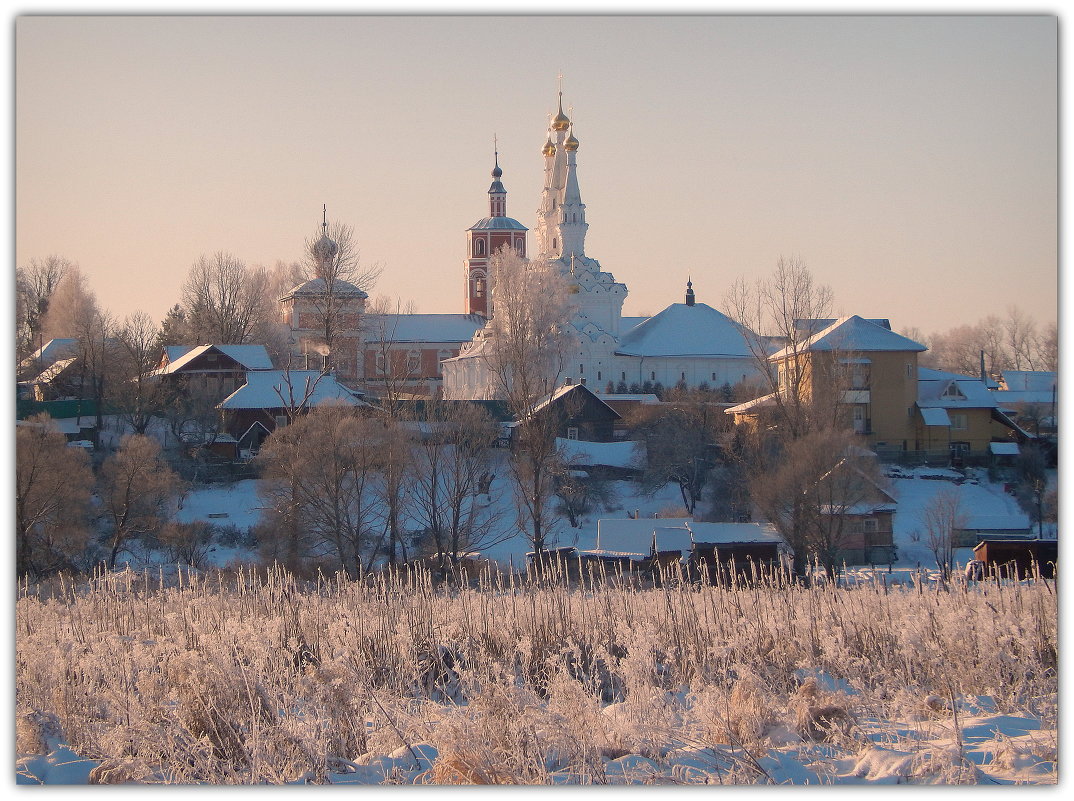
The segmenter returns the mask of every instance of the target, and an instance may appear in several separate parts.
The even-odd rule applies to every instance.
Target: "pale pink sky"
[[[197,256],[226,249],[253,265],[298,260],[327,203],[329,217],[355,226],[364,259],[386,267],[375,292],[414,302],[421,312],[462,312],[465,229],[486,214],[493,134],[497,134],[510,214],[532,229],[543,175],[540,151],[561,70],[566,104],[574,105],[581,189],[590,224],[586,252],[629,286],[626,314],[654,313],[680,297],[690,275],[700,300],[717,307],[736,277],[767,274],[781,255],[799,255],[835,292],[839,312],[890,318],[893,326],[937,331],[1018,305],[1044,323],[1057,317],[1057,20],[1046,16],[941,17],[109,17],[23,17],[15,19],[15,263],[57,252],[79,263],[102,304],[120,317],[138,308],[162,318]]]

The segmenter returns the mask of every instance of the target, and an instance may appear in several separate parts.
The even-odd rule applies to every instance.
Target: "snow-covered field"
[[[496,584],[444,593],[425,583],[323,581],[319,586],[299,585],[286,576],[240,574],[229,582],[195,574],[163,592],[133,572],[101,576],[93,588],[52,587],[50,596],[25,593],[16,603],[16,765],[20,783],[695,784],[985,784],[1054,783],[1058,772],[1056,591],[1053,583],[957,586],[891,585],[737,588],[675,586],[644,590],[624,583],[571,592],[560,586]]]

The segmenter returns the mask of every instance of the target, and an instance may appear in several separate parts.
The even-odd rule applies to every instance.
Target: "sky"
[[[585,251],[628,286],[625,315],[651,314],[682,298],[689,277],[700,301],[720,308],[734,281],[767,276],[781,256],[798,257],[835,292],[836,313],[889,318],[894,328],[936,332],[1017,306],[1043,323],[1057,319],[1058,246],[1058,20],[1049,16],[244,16],[228,17],[23,16],[14,18],[14,252],[16,264],[57,253],[78,263],[102,305],[120,318],[138,308],[162,319],[197,257],[226,250],[253,266],[301,260],[305,241],[318,232],[322,213],[354,227],[364,261],[384,266],[374,294],[388,295],[427,313],[464,312],[465,230],[486,213],[495,136],[511,215],[533,229],[542,179],[542,146],[561,73],[564,103],[576,124],[580,186],[590,225]]]

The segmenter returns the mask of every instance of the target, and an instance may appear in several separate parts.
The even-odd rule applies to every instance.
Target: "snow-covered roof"
[[[693,534],[694,543],[713,544],[721,544],[781,541],[779,535],[769,526],[756,523],[729,523],[695,522],[691,521],[686,524]]]
[[[75,355],[78,347],[78,340],[74,338],[55,338],[50,340],[20,363],[20,367],[27,368],[37,365],[50,365],[61,358]]]
[[[53,363],[30,382],[30,384],[47,384],[54,380],[64,371],[78,360],[77,357],[59,359]]]
[[[328,283],[322,278],[317,277],[303,282],[292,289],[280,300],[285,300],[295,295],[316,296],[325,296]],[[333,295],[338,296],[349,296],[361,298],[367,298],[368,294],[351,283],[341,279],[334,279],[333,284]]]
[[[776,400],[776,393],[771,393],[725,409],[725,414],[731,414],[742,413],[753,409],[771,406],[775,404]]]
[[[676,527],[657,527],[653,533],[653,551],[657,553],[663,553],[675,551],[686,554],[691,553],[693,546],[693,538],[690,529],[684,525]]]
[[[995,455],[1018,455],[1020,451],[1018,444],[1013,442],[991,442],[989,445],[990,452]]]
[[[528,230],[523,224],[512,218],[508,217],[484,217],[477,222],[467,230],[515,230],[524,231]]]
[[[818,332],[838,322],[840,318],[801,318],[794,321],[795,329],[800,332],[804,332],[809,331]],[[891,329],[890,322],[888,318],[865,318],[869,322],[873,323],[889,330]]]
[[[364,337],[365,342],[379,342],[388,341],[396,343],[418,342],[423,343],[461,343],[470,341],[477,330],[485,326],[486,320],[483,316],[475,314],[400,314],[398,315],[380,315],[367,317],[366,326],[367,332]]]
[[[637,443],[630,441],[604,442],[593,442],[556,438],[557,449],[564,455],[569,464],[581,466],[604,466],[622,468],[630,468],[639,463],[643,465],[645,461],[644,443]]]
[[[314,370],[266,370],[247,372],[246,383],[218,404],[217,408],[228,410],[243,409],[269,409],[289,407],[292,402],[304,408],[328,402],[339,402],[354,406],[364,405],[358,394],[339,383],[334,376]],[[309,387],[313,389],[306,403],[301,403]]]
[[[613,393],[611,394],[602,394],[601,397],[605,402],[628,402],[639,403],[645,405],[661,405],[659,397],[654,394],[648,393]]]
[[[659,528],[683,528],[688,523],[692,522],[692,518],[650,518],[646,519],[598,519],[595,548],[619,553],[647,555],[651,553],[654,533]]]
[[[620,355],[647,357],[699,356],[749,358],[751,354],[746,339],[738,325],[720,312],[704,303],[697,303],[691,306],[684,303],[675,303],[626,332],[622,337],[616,353]]]
[[[979,378],[922,367],[918,367],[918,406],[922,408],[997,408],[998,404],[993,394]]]
[[[162,374],[172,374],[182,369],[203,354],[213,349],[224,354],[237,362],[247,370],[268,370],[272,368],[271,359],[264,345],[256,344],[228,345],[217,345],[208,344],[190,347],[173,361],[169,353],[169,363],[158,372]]]
[[[616,419],[620,419],[621,415],[609,406],[583,384],[565,384],[555,389],[553,392],[536,402],[534,406],[534,412],[539,411],[564,396],[572,392],[579,392],[590,395],[608,410],[609,413]]]
[[[857,315],[841,318],[797,346],[798,353],[804,350],[813,351],[852,351],[856,352],[901,351],[921,352],[926,350],[925,346]],[[773,361],[783,359],[793,355],[794,349],[790,345],[769,357]]]
[[[1057,382],[1057,373],[1050,371],[1029,371],[1007,370],[1001,373],[1003,389],[1007,391],[1042,392],[1051,393]]]
[[[941,426],[948,427],[952,424],[946,409],[942,408],[919,408],[923,421],[926,426]]]

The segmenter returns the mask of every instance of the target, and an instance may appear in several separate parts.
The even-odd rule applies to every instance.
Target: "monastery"
[[[586,205],[582,201],[577,162],[580,145],[559,94],[559,111],[551,120],[543,147],[544,177],[533,235],[534,262],[550,264],[568,280],[574,309],[570,323],[574,348],[561,384],[584,384],[597,395],[625,391],[625,387],[644,384],[686,387],[735,385],[754,376],[757,370],[746,340],[736,323],[712,307],[697,301],[689,279],[683,303],[674,303],[652,317],[623,317],[622,310],[629,289],[586,252]],[[507,191],[501,180],[503,173],[495,151],[487,214],[466,230],[466,257],[463,264],[464,310],[461,314],[401,314],[367,318],[339,336],[346,350],[332,356],[332,364],[340,380],[360,385],[374,396],[378,385],[390,380],[415,395],[441,392],[448,399],[491,399],[497,392],[482,353],[491,334],[490,317],[495,311],[489,272],[490,257],[504,246],[526,258],[530,252],[527,227],[507,214]],[[316,302],[304,284],[283,299],[297,354],[308,354],[317,348],[296,304]],[[348,284],[339,291],[360,315],[364,310],[365,295]],[[325,235],[315,248],[328,255],[334,244]]]

